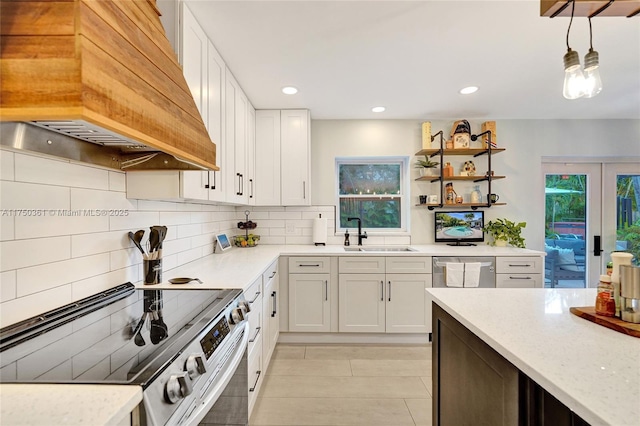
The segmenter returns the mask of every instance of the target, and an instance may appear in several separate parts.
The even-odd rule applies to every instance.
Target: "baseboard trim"
[[[423,345],[431,342],[431,334],[422,333],[418,334],[405,333],[399,334],[371,333],[309,333],[287,332],[279,332],[278,343],[309,344],[377,344],[381,345],[388,344],[419,344]]]

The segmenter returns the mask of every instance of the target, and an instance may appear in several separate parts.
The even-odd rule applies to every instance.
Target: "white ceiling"
[[[599,52],[603,91],[594,98],[569,101],[562,97],[563,57],[566,51],[566,34],[569,18],[540,18],[538,0],[476,1],[232,1],[188,0],[189,5],[255,107],[260,109],[309,108],[314,119],[447,119],[459,117],[470,119],[589,119],[640,118],[640,18],[602,17],[592,19],[594,49]],[[588,19],[574,18],[569,44],[583,58],[589,47]],[[469,85],[479,86],[481,90],[471,95],[459,95],[458,90]],[[300,92],[292,97],[282,94],[281,87],[295,85]],[[385,105],[386,113],[372,113],[371,107]]]

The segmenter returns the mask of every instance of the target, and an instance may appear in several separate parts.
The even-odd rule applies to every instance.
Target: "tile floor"
[[[432,400],[431,345],[407,345],[385,346],[363,345],[295,345],[277,344],[250,422],[251,426],[296,426],[363,425],[372,426],[431,425]]]

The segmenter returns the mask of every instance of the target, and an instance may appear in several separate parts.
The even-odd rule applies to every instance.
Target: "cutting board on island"
[[[634,337],[640,338],[640,324],[636,324],[624,321],[615,317],[608,317],[596,314],[594,305],[589,307],[571,307],[570,312],[575,315],[597,324]]]

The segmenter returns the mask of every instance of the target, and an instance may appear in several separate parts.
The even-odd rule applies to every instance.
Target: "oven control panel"
[[[208,360],[218,347],[227,335],[229,334],[230,330],[228,323],[224,317],[217,322],[215,326],[211,328],[207,334],[200,340],[200,344],[207,360]]]

